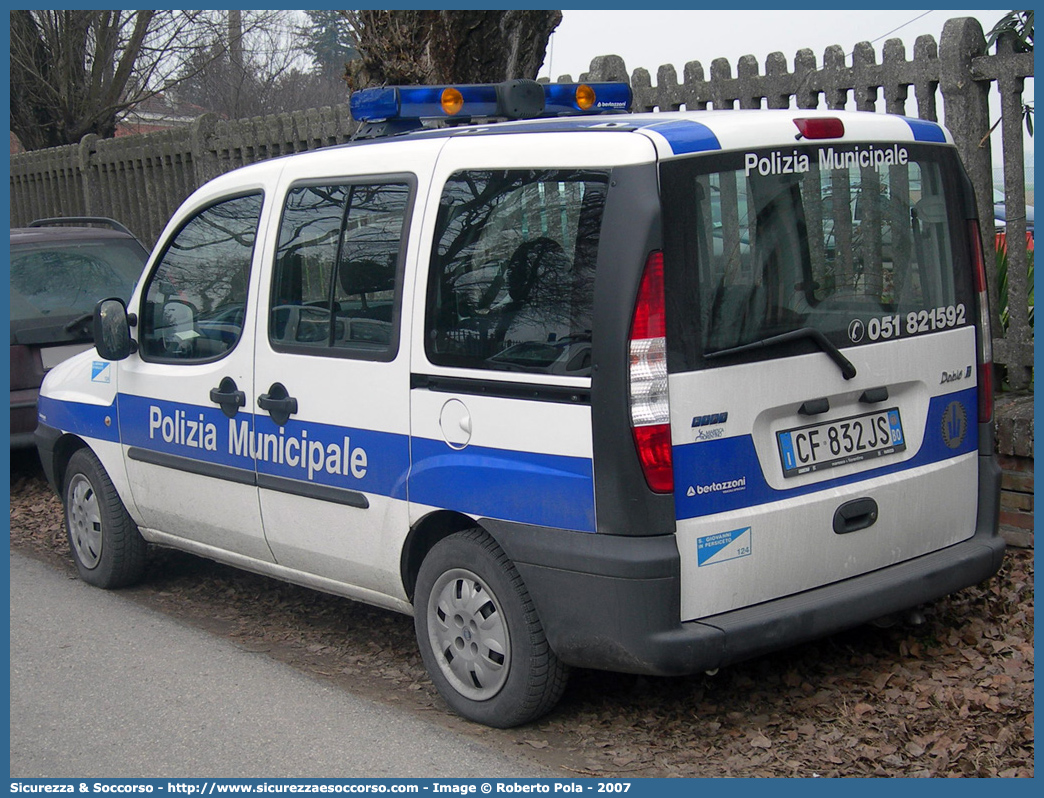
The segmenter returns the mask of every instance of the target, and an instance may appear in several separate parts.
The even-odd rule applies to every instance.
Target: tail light
[[[11,391],[37,388],[41,385],[42,376],[44,372],[38,348],[32,348],[22,345],[12,344],[10,348],[10,373]]]
[[[840,118],[828,117],[817,117],[815,118],[800,118],[794,119],[794,123],[797,127],[802,138],[809,139],[820,139],[843,138],[845,134],[844,124]]]
[[[663,261],[662,252],[650,253],[646,262],[635,307],[629,341],[629,398],[632,432],[639,460],[649,488],[658,493],[670,493],[673,489],[673,468],[669,413]]]
[[[991,421],[993,413],[993,378],[992,337],[985,265],[981,235],[978,222],[973,220],[969,224],[969,233],[978,316],[978,422],[983,423]]]

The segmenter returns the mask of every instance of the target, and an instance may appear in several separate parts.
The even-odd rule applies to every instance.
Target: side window
[[[216,359],[231,350],[240,338],[245,317],[251,261],[262,204],[262,195],[254,194],[223,201],[207,208],[188,221],[174,237],[149,279],[143,303],[140,343],[142,355],[146,360],[169,360],[177,362],[195,362]]]
[[[275,268],[269,322],[269,338],[275,349],[312,351],[381,360],[394,358],[397,349],[400,272],[411,199],[410,184],[400,182],[296,187],[288,192],[284,209]]]
[[[589,377],[591,362],[591,323],[595,263],[608,179],[606,173],[571,170],[527,171],[462,171],[447,181],[440,203],[427,312],[426,343],[429,360],[440,365]]]

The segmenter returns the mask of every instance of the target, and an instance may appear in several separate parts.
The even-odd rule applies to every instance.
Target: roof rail
[[[95,224],[107,226],[117,231],[133,236],[133,233],[125,226],[113,219],[106,217],[98,217],[85,216],[81,217],[54,217],[39,219],[33,221],[29,223],[28,227],[36,227],[70,225],[76,225]]]

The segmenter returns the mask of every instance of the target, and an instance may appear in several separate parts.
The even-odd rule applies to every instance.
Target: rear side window
[[[595,262],[607,184],[606,173],[574,170],[461,171],[447,180],[441,200],[433,254],[426,324],[427,355],[433,363],[449,366],[589,377],[591,362],[591,322]]]
[[[274,348],[382,360],[393,358],[396,352],[401,269],[411,198],[411,187],[406,181],[339,185],[301,186],[288,191],[281,225],[269,317],[269,338]]]
[[[189,220],[176,234],[150,277],[143,302],[143,321],[140,341],[142,354],[147,359],[180,362],[199,362],[221,357],[239,342],[244,324],[251,264],[263,199],[260,193],[222,201],[208,207]]]
[[[740,153],[663,167],[669,186],[665,212],[679,214],[668,224],[680,226],[689,262],[696,264],[701,354],[713,355],[807,327],[820,331],[839,347],[896,339],[971,324],[970,274],[954,238],[962,235],[956,194],[959,190],[948,150],[907,144],[805,147]],[[672,211],[671,197],[676,197],[686,210]],[[765,358],[786,352],[764,349]]]

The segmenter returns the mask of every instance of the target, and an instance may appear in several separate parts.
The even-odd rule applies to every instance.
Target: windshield
[[[147,255],[141,246],[131,241],[108,240],[78,243],[34,244],[11,247],[10,308],[12,321],[68,319],[90,313],[101,298],[119,297],[127,302],[142,271]]]
[[[951,196],[958,190],[948,150],[908,144],[867,144],[843,147],[824,145],[738,153],[665,164],[665,204],[668,222],[685,253],[681,256],[696,266],[700,355],[709,356],[803,329],[817,330],[839,348],[931,332],[971,323],[970,279],[956,277],[954,234],[961,226]],[[766,349],[764,358],[779,355]]]

